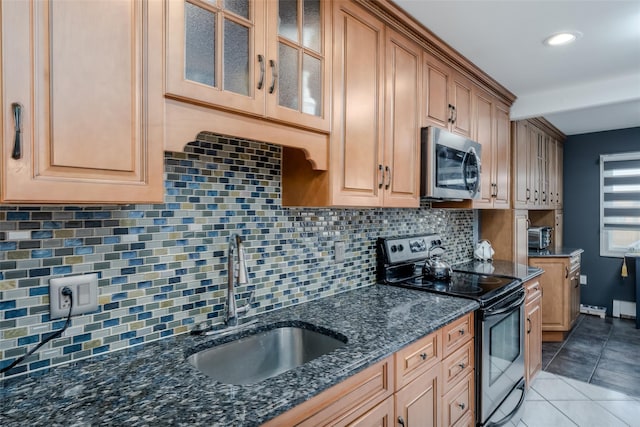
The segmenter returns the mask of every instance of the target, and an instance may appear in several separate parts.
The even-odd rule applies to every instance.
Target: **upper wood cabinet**
[[[472,134],[472,82],[435,57],[425,51],[423,55],[424,116],[423,126],[433,125],[447,129],[454,133],[470,138]]]
[[[1,200],[10,203],[111,203],[160,202],[163,198],[162,80],[157,71],[162,68],[162,3],[130,0],[89,2],[77,1],[8,1],[2,3],[2,131],[3,135]]]
[[[416,43],[385,25],[382,21],[358,5],[345,1],[335,1],[334,5],[333,112],[333,125],[330,147],[330,170],[325,173],[317,173],[304,167],[297,153],[292,150],[285,150],[283,158],[283,204],[309,206],[378,206],[419,207],[419,158],[421,49]]]
[[[510,207],[510,151],[511,137],[509,113],[509,107],[495,98],[480,89],[474,89],[473,119],[474,129],[472,137],[482,145],[481,164],[480,198],[473,201],[473,208],[497,208],[506,209]]]
[[[564,135],[544,119],[539,118],[514,122],[512,126],[513,144],[513,208],[530,209],[554,209],[562,207],[562,152]]]
[[[169,97],[273,119],[321,131],[330,131],[330,85],[331,35],[330,24],[331,2],[316,0],[281,1],[247,0],[228,2],[220,0],[166,1],[167,13],[166,53],[167,60],[166,93]]]

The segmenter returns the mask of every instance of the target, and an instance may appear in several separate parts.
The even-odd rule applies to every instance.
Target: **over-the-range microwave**
[[[474,141],[433,126],[421,128],[421,196],[432,199],[447,199],[451,200],[474,199],[480,197],[481,145]]]

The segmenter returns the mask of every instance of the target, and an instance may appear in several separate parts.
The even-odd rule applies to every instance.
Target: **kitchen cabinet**
[[[265,427],[285,425],[310,426],[361,426],[402,424],[415,427],[428,426],[472,425],[469,420],[475,420],[474,340],[473,313],[469,313],[438,330],[399,350],[395,354],[351,377],[266,423]]]
[[[283,154],[283,206],[370,206],[419,207],[420,116],[419,97],[420,91],[421,49],[415,42],[391,28],[360,6],[350,2],[334,1],[333,124],[330,146],[330,170],[324,174],[306,169],[299,154],[292,150],[285,150]]]
[[[513,144],[513,182],[512,187],[513,207],[519,209],[554,209],[562,206],[562,146],[565,136],[548,122],[541,118],[513,122],[512,126]]]
[[[580,269],[580,254],[569,257],[538,257],[530,256],[529,265],[541,268],[546,272],[540,278],[540,283],[542,290],[542,331],[543,341],[562,341],[573,326],[579,314],[580,302],[580,287],[579,283]]]
[[[2,123],[3,141],[1,201],[5,203],[126,203],[161,202],[164,194],[163,183],[162,78],[159,72],[163,65],[163,5],[159,2],[124,1],[112,2],[44,2],[9,1],[2,3]]]
[[[433,55],[425,51],[423,55],[423,75],[424,97],[425,102],[423,126],[434,125],[448,130],[464,137],[471,138],[472,132],[472,85],[471,81]]]
[[[557,210],[555,212],[554,218],[553,241],[555,248],[559,248],[563,247],[563,211]]]
[[[229,2],[216,0],[167,1],[167,26],[166,53],[167,57],[166,96],[176,99],[272,119],[320,131],[330,131],[330,98],[331,32],[330,25],[331,3],[318,0],[281,1],[249,0]]]
[[[528,388],[537,374],[542,368],[542,291],[539,276],[524,283],[525,293],[526,291],[525,309],[525,379]]]
[[[528,265],[528,234],[529,214],[527,210],[506,209],[508,210],[484,210],[480,211],[480,234],[482,239],[486,239],[490,241],[495,251],[494,259],[506,260],[525,265]]]
[[[473,122],[474,126],[473,139],[482,144],[481,165],[480,198],[473,201],[473,208],[479,208],[506,209],[510,208],[510,187],[511,159],[510,155],[511,147],[511,126],[509,116],[509,107],[484,91],[477,88],[474,92],[474,118]]]

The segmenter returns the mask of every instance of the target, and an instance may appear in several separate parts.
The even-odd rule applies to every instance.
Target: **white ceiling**
[[[518,97],[511,110],[512,120],[542,116],[568,135],[640,126],[640,0],[444,0],[395,0],[396,3],[444,41],[512,92]],[[542,41],[551,34],[567,30],[579,31],[583,36],[572,44],[553,48],[543,45]]]

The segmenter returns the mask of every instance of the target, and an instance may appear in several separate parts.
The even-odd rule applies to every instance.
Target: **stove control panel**
[[[442,243],[441,237],[437,234],[420,235],[394,238],[388,238],[384,240],[385,250],[388,264],[396,264],[416,261],[425,260],[429,257],[429,253],[432,248],[441,247]]]

